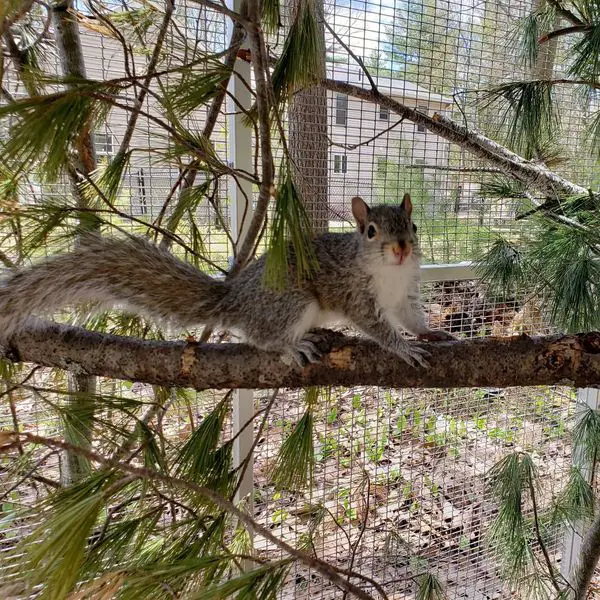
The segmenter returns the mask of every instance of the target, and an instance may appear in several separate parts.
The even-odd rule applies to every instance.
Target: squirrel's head
[[[418,239],[416,234],[417,228],[411,220],[412,206],[410,195],[406,193],[400,206],[382,205],[370,208],[361,197],[352,198],[352,211],[361,235],[364,249],[369,258],[387,265],[401,265],[408,259],[417,247]]]

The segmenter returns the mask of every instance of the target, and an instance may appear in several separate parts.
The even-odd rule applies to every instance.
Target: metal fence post
[[[563,545],[563,551],[561,559],[561,575],[568,580],[569,575],[572,569],[578,562],[583,537],[578,527],[566,529]],[[600,389],[590,388],[577,389],[577,402],[578,406],[586,405],[593,410],[600,408]],[[590,465],[585,462],[579,453],[573,452],[572,461],[574,466],[579,466],[586,480],[591,481],[592,474]]]
[[[253,173],[253,138],[251,129],[245,126],[242,121],[243,115],[238,107],[251,108],[252,100],[251,93],[241,81],[251,82],[251,65],[244,61],[238,61],[229,84],[229,93],[238,101],[239,107],[229,98],[227,109],[228,144],[231,163],[234,168]],[[251,183],[241,180],[236,181],[231,178],[229,189],[231,201],[231,221],[233,237],[237,237],[238,243],[243,239],[252,216],[253,209],[252,202],[253,192]],[[236,390],[233,399],[233,435],[237,434],[252,417],[254,412],[253,390]],[[250,424],[234,441],[234,466],[238,467],[250,453],[253,441],[253,428]],[[253,472],[253,461],[250,456],[250,461],[234,501],[238,503],[244,500],[246,509],[252,512]],[[241,8],[241,0],[229,0],[230,8],[237,11]],[[232,32],[232,23],[228,22],[229,32]]]

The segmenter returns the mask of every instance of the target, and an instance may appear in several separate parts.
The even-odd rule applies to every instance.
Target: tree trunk
[[[288,110],[289,122],[288,146],[292,160],[294,181],[300,193],[314,232],[318,234],[328,230],[328,154],[329,150],[328,137],[327,91],[322,86],[313,86],[296,93],[290,101]],[[317,4],[315,13],[323,16],[323,0],[314,0]],[[322,47],[325,48],[324,25],[320,19],[320,30],[322,37]],[[298,0],[292,0],[292,10],[294,14],[298,7]],[[321,77],[325,75],[323,59],[323,70]]]
[[[65,423],[64,440],[80,446],[91,448],[94,417],[94,396],[96,392],[96,380],[93,376],[69,373],[68,381],[69,401],[71,408],[68,414],[77,414],[77,420]],[[70,77],[85,78],[86,74],[78,24],[74,16],[70,11],[74,8],[74,0],[61,0],[52,6],[52,22],[63,74]],[[80,192],[78,185],[78,173],[88,176],[98,167],[91,129],[88,125],[87,131],[79,138],[74,159],[73,169],[70,174],[73,193],[80,208],[89,208],[87,201]],[[70,484],[88,475],[91,468],[89,461],[80,455],[65,452],[61,475],[63,484]],[[94,228],[94,220],[80,221],[80,230]]]
[[[327,353],[322,362],[302,369],[284,362],[278,354],[261,351],[244,344],[207,344],[140,340],[86,331],[80,328],[41,323],[37,326],[15,335],[5,347],[0,348],[0,357],[65,369],[77,373],[169,386],[190,387],[198,390],[240,388],[244,389],[301,388],[312,386],[340,386],[369,385],[400,388],[506,387],[512,386],[571,385],[578,387],[600,386],[600,333],[545,337],[475,338],[462,341],[425,343],[420,345],[429,352],[430,369],[411,367],[372,342],[359,337],[345,337],[340,332],[325,331],[321,349]]]

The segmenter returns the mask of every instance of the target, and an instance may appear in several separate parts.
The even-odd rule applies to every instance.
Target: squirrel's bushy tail
[[[210,277],[189,264],[178,259],[168,252],[138,237],[105,238],[95,235],[87,235],[75,250],[69,253],[57,255],[0,281],[0,337],[6,337],[21,327],[31,315],[48,316],[60,309],[80,303],[93,302],[106,308],[119,306],[133,313],[173,322],[181,327],[209,322],[218,314],[220,302],[227,292],[227,284]]]

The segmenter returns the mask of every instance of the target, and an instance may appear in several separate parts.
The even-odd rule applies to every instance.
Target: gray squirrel
[[[371,208],[359,197],[352,198],[352,210],[358,229],[351,233],[325,233],[312,240],[319,268],[309,280],[291,283],[281,291],[264,284],[265,255],[252,262],[234,278],[226,280],[215,279],[142,238],[131,236],[118,239],[89,235],[71,252],[57,255],[23,270],[0,282],[0,337],[7,338],[25,324],[31,315],[44,315],[79,302],[94,302],[106,307],[119,306],[138,314],[173,322],[182,328],[202,324],[240,332],[249,344],[293,358],[301,366],[322,359],[318,344],[320,337],[313,329],[341,320],[349,323],[409,364],[427,366],[424,349],[408,341],[402,334],[403,330],[427,340],[454,339],[452,335],[428,328],[420,297],[420,253],[415,226],[411,220],[412,206],[410,196],[406,194],[400,206],[378,206]]]

